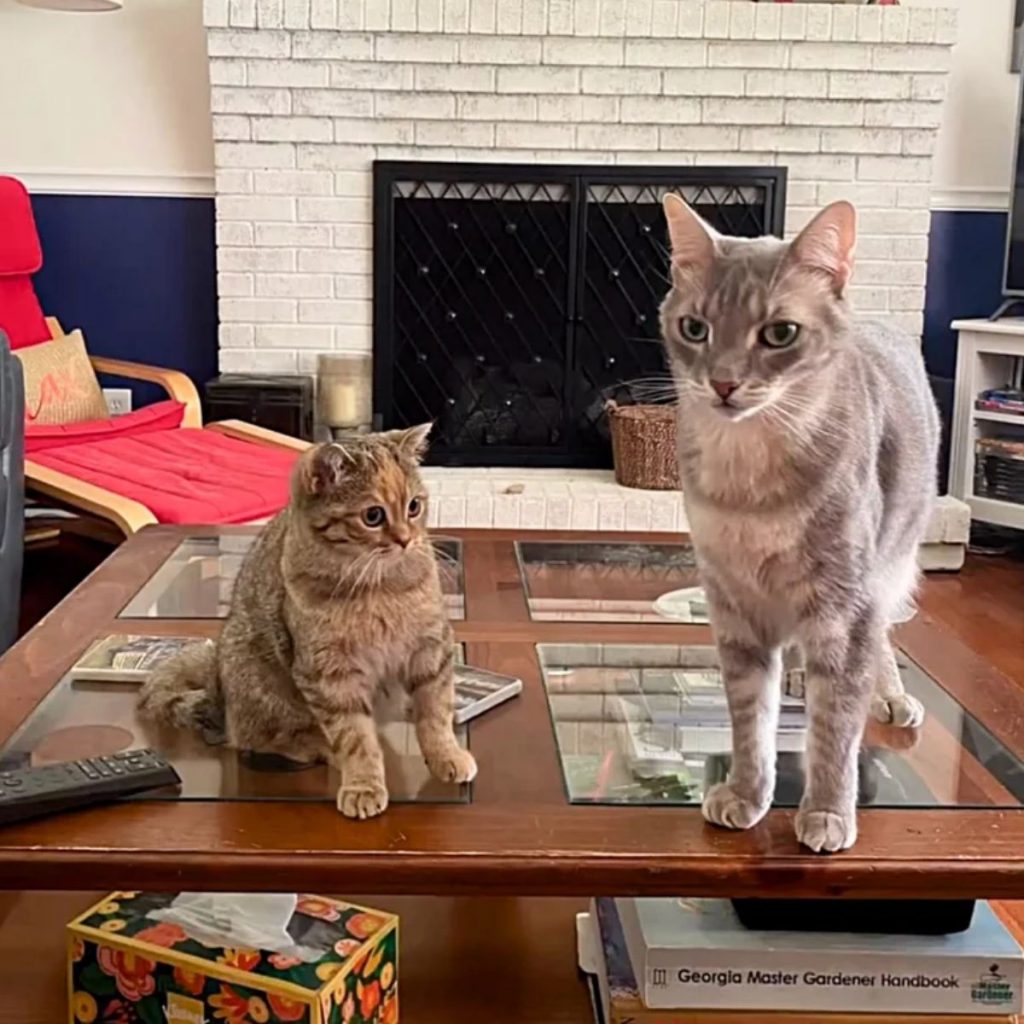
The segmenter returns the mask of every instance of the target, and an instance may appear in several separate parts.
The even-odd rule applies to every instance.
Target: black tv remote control
[[[175,769],[151,748],[119,752],[115,754],[24,769],[0,772],[0,826],[31,818],[73,810],[168,785],[179,786],[181,781]]]

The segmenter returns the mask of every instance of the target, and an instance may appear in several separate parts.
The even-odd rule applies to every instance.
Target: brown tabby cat
[[[383,813],[388,801],[382,753],[373,716],[374,700],[388,682],[400,682],[410,694],[418,740],[429,770],[444,782],[466,782],[477,774],[473,757],[458,746],[453,727],[453,634],[444,612],[437,566],[426,528],[427,495],[417,470],[430,426],[370,436],[353,443],[323,445],[306,451],[296,467],[290,505],[267,525],[245,559],[235,585],[230,612],[214,652],[192,648],[156,671],[143,688],[140,706],[146,715],[178,726],[221,730],[232,747],[304,761],[330,760],[342,775],[337,808],[348,817],[367,818]]]

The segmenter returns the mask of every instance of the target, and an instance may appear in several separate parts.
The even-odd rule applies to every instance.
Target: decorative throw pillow
[[[22,361],[25,389],[26,423],[31,424],[67,424],[109,418],[109,412],[98,381],[87,354],[83,334],[77,330],[70,334],[16,351],[14,355]]]

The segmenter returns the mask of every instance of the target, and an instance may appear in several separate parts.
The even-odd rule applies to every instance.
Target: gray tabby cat
[[[662,330],[678,394],[681,477],[691,532],[707,593],[733,725],[733,759],[728,780],[708,791],[702,808],[707,821],[731,828],[750,828],[768,811],[775,786],[775,745],[783,650],[793,642],[804,652],[809,725],[806,787],[796,819],[796,838],[814,851],[841,851],[856,842],[857,755],[869,708],[882,721],[917,727],[924,717],[920,703],[904,693],[888,634],[911,601],[917,580],[916,555],[933,503],[939,423],[916,343],[885,325],[852,319],[844,294],[851,275],[856,233],[856,211],[845,201],[828,206],[789,244],[770,238],[747,240],[717,235],[677,195],[664,200],[672,247],[672,287],[661,308]]]

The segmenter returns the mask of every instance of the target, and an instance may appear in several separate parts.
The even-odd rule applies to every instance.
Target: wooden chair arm
[[[90,360],[96,372],[137,380],[155,383],[164,389],[171,398],[183,403],[186,407],[182,426],[187,427],[202,428],[202,414],[198,391],[188,376],[179,371],[143,364],[104,357],[90,356]]]
[[[265,445],[299,451],[304,451],[313,445],[309,442],[299,439],[253,424],[238,420],[226,420],[213,423],[207,425],[206,429],[243,440]]]
[[[152,512],[140,503],[51,468],[26,460],[24,464],[26,488],[55,499],[74,508],[92,513],[111,522],[127,536],[158,521]]]

